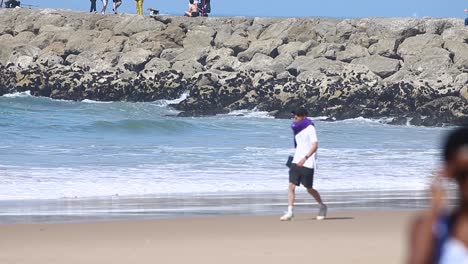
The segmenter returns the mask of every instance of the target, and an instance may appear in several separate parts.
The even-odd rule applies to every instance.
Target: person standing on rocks
[[[113,10],[114,14],[117,14],[117,10],[120,6],[122,3],[122,1],[120,0],[113,0]]]
[[[291,112],[294,116],[294,121],[291,126],[294,134],[295,153],[291,164],[288,164],[289,168],[288,208],[288,211],[279,219],[282,221],[288,221],[293,219],[294,215],[293,210],[295,199],[295,188],[301,184],[306,188],[308,192],[317,202],[320,206],[319,213],[316,220],[321,220],[325,219],[327,212],[327,206],[324,204],[318,191],[313,188],[313,180],[316,167],[316,155],[318,147],[318,142],[314,123],[309,119],[307,117],[308,112],[305,108],[301,107]]]
[[[135,0],[137,12],[138,15],[143,15],[143,0]]]
[[[102,0],[102,9],[101,14],[105,14],[106,12],[107,7],[108,3],[108,0]]]
[[[465,26],[468,26],[468,18],[466,18],[465,21]],[[463,10],[466,12],[468,12],[468,8]]]
[[[90,11],[90,13],[95,12],[97,12],[96,4],[96,0],[90,0],[91,4]]]

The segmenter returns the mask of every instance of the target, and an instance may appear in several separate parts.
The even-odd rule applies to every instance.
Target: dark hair
[[[194,2],[194,0],[189,0],[190,4],[193,4]]]
[[[303,107],[298,107],[298,108],[292,111],[291,113],[298,116],[306,116],[308,115],[308,111]]]
[[[445,162],[447,162],[454,158],[454,157],[459,150],[463,147],[468,145],[468,126],[462,126],[450,132],[446,140],[444,147],[443,154],[443,158]]]

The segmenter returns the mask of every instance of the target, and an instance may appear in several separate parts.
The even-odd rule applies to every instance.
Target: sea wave
[[[268,113],[270,112],[264,111],[259,111],[255,109],[251,110],[246,109],[244,110],[235,110],[230,112],[226,114],[219,114],[216,116],[233,116],[237,117],[254,118],[264,118],[273,119],[275,118]]]
[[[143,132],[147,130],[154,132],[158,131],[175,132],[182,131],[191,129],[193,126],[191,123],[180,120],[149,120],[145,119],[137,120],[125,119],[127,120],[109,121],[95,121],[88,125],[81,127],[84,130],[95,130],[114,131]]]
[[[173,99],[168,99],[158,100],[152,103],[154,104],[161,107],[166,107],[172,104],[178,104],[183,101],[187,99],[187,97],[191,94],[187,91],[186,90],[179,98]]]
[[[106,104],[115,103],[111,101],[98,101],[87,99],[85,99],[80,102],[84,103],[88,103],[93,104],[93,103],[100,104]]]
[[[8,94],[4,94],[3,97],[11,98],[26,97],[30,97],[32,96],[30,91],[26,91],[22,92],[17,92]]]

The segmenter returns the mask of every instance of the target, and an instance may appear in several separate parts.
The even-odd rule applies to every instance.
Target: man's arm
[[[468,8],[463,10],[466,12],[468,12]]]

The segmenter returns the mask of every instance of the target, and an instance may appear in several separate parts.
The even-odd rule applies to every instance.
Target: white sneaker
[[[315,218],[318,220],[324,220],[326,217],[328,208],[326,208],[328,207],[324,204],[320,206],[319,213],[317,217]]]
[[[288,221],[292,220],[294,216],[293,212],[286,212],[280,219],[280,221]]]

